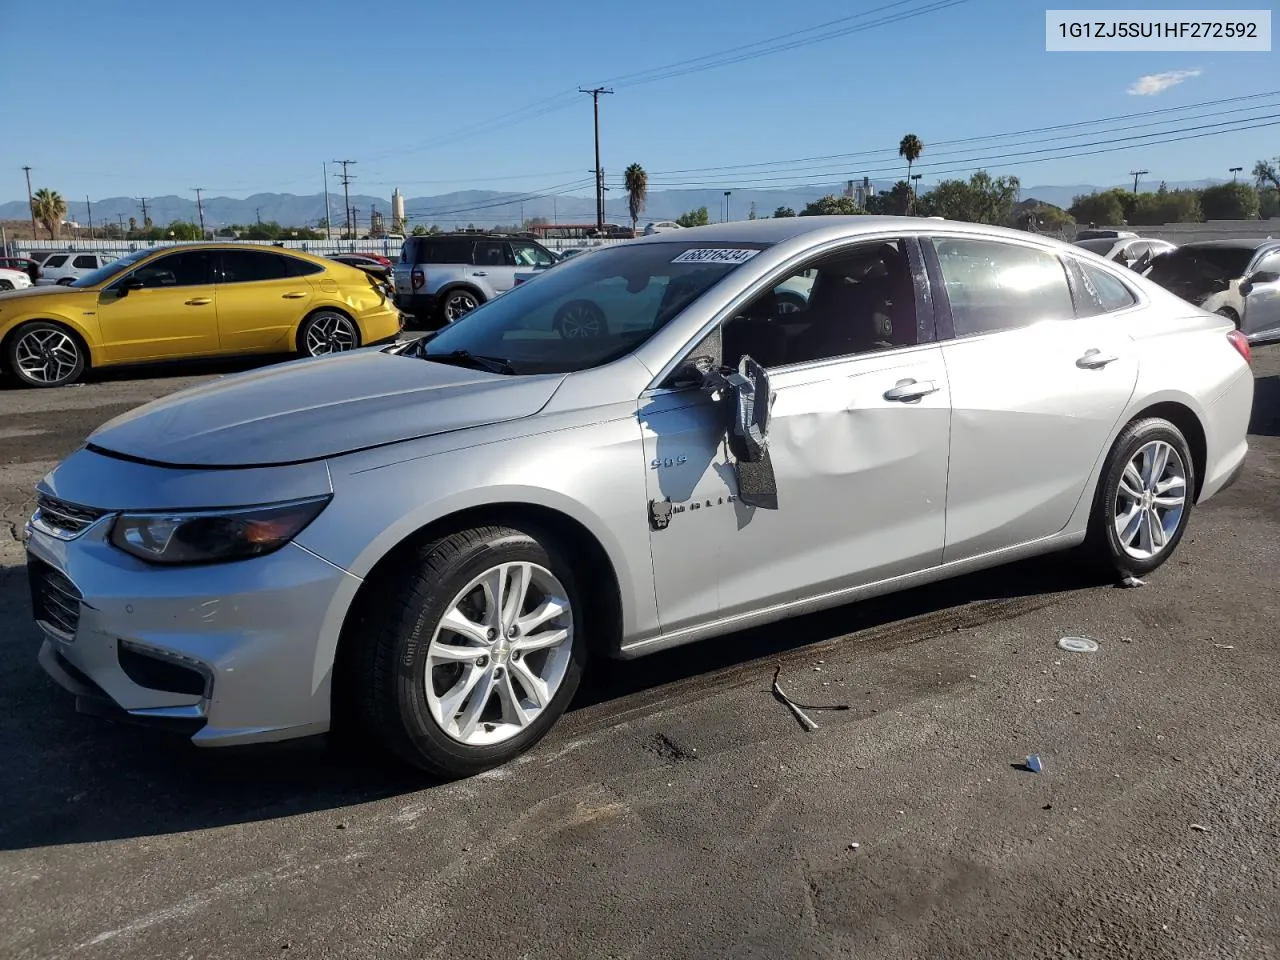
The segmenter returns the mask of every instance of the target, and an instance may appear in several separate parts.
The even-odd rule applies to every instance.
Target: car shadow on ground
[[[55,685],[37,665],[38,633],[31,623],[24,568],[0,569],[0,598],[15,626],[0,643],[0,696],[7,708],[0,716],[0,752],[5,767],[0,796],[6,815],[0,822],[0,851],[169,834],[342,808],[431,788],[438,784],[375,755],[331,750],[321,738],[282,744],[206,751],[166,735],[75,714],[71,697]],[[931,621],[924,635],[937,635],[938,621],[987,604],[1069,592],[1094,585],[1073,563],[1047,557],[739,633],[625,663],[603,662],[590,672],[570,711],[605,705],[661,688],[668,697],[690,682],[713,687],[726,669],[768,669],[775,660],[811,655],[811,645],[856,632],[895,631],[899,643],[909,642],[922,617]]]
[[[1275,437],[1280,435],[1280,373],[1255,379],[1254,404],[1248,432],[1253,435]]]

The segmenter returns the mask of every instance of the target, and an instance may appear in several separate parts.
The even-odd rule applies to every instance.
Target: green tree
[[[35,192],[31,202],[31,209],[34,216],[48,231],[50,240],[56,240],[62,222],[65,218],[67,213],[67,204],[60,194],[48,188],[40,188]]]
[[[1280,166],[1280,156],[1273,161],[1260,160],[1255,163],[1252,172],[1257,188],[1262,189],[1268,184],[1280,191],[1280,174],[1277,170],[1277,166]]]
[[[1259,216],[1263,219],[1269,219],[1280,216],[1280,191],[1275,188],[1265,188],[1258,191],[1259,195]]]
[[[754,201],[750,204],[748,220],[757,220],[756,205]]]
[[[878,194],[866,197],[866,212],[870,214],[885,215],[906,215],[910,208],[911,191],[907,181],[899,180],[890,191],[880,191]]]
[[[681,227],[693,227],[706,225],[710,223],[708,210],[705,205],[694,210],[691,210],[678,217],[676,221]]]
[[[1200,222],[1202,218],[1200,203],[1200,192],[1195,190],[1171,190],[1162,182],[1157,191],[1131,194],[1132,204],[1126,212],[1128,222],[1133,225],[1155,225],[1180,222]]]
[[[1119,189],[1074,196],[1073,203],[1067,210],[1079,224],[1119,225],[1126,220],[1126,199],[1130,196],[1127,191]]]
[[[418,224],[413,227],[411,234],[413,236],[425,236],[428,232],[427,228],[422,224]]]
[[[786,206],[778,206],[771,217],[778,218],[795,217],[796,213],[793,208]]]
[[[641,165],[637,163],[632,163],[624,170],[624,183],[628,198],[629,214],[632,221],[634,231],[641,213],[643,212],[647,199],[647,189],[648,183],[647,174]]]
[[[915,134],[908,134],[901,139],[899,147],[899,156],[908,162],[908,172],[907,183],[910,185],[913,164],[923,152],[924,146],[921,140]],[[908,208],[909,213],[911,205],[909,201]]]
[[[188,222],[175,220],[171,222],[167,228],[163,231],[166,237],[171,233],[174,240],[197,240],[202,239],[198,225]]]
[[[998,225],[1010,223],[1020,184],[1018,178],[1010,176],[993,178],[984,170],[979,170],[966,181],[957,179],[941,181],[935,188],[920,198],[920,212],[953,220]]]
[[[852,198],[829,194],[809,203],[800,213],[799,216],[833,215],[855,215],[863,213]]]
[[[1059,235],[1066,235],[1075,224],[1075,219],[1066,211],[1054,205],[1045,203],[1037,203],[1024,207],[1015,214],[1013,226],[1032,232]]]
[[[1250,184],[1235,182],[1218,185],[1204,189],[1200,194],[1200,207],[1205,220],[1216,220],[1255,219],[1259,213],[1259,191]]]

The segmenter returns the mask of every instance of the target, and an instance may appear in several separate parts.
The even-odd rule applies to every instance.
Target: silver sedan
[[[1195,508],[1234,480],[1244,460],[1253,389],[1248,341],[1229,323],[1078,247],[1011,230],[915,218],[819,217],[753,221],[657,234],[567,262],[424,339],[224,377],[112,419],[40,483],[27,549],[43,666],[89,710],[182,730],[199,746],[270,741],[342,729],[369,737],[425,770],[459,777],[505,762],[540,740],[567,706],[591,657],[628,658],[1042,553],[1077,548],[1110,575],[1148,575],[1173,555]],[[569,336],[553,321],[569,308],[600,321]]]

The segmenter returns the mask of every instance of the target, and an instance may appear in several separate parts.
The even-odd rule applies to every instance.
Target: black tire
[[[1240,318],[1232,308],[1224,307],[1217,310],[1216,314],[1232,321],[1237,330],[1240,329]]]
[[[1196,488],[1195,464],[1185,437],[1174,424],[1162,418],[1152,417],[1131,422],[1119,435],[1106,461],[1094,499],[1084,553],[1097,570],[1112,575],[1142,577],[1163,565],[1174,553],[1185,531],[1194,507],[1194,492]],[[1115,513],[1120,495],[1120,484],[1126,468],[1142,448],[1153,441],[1165,441],[1180,458],[1184,480],[1184,502],[1175,528],[1159,551],[1148,557],[1135,557],[1126,550],[1115,528]]]
[[[483,297],[476,291],[467,287],[455,287],[447,290],[439,295],[439,304],[437,308],[437,317],[440,327],[444,327],[456,321],[481,305],[484,301]]]
[[[295,344],[297,355],[304,358],[316,357],[358,349],[362,345],[359,324],[345,312],[329,308],[322,308],[307,316],[299,326]]]
[[[74,282],[76,278],[70,277],[63,277],[56,281],[57,285],[67,286],[71,286]]]
[[[406,561],[389,570],[386,581],[373,586],[351,638],[356,645],[349,660],[353,714],[360,725],[399,758],[430,773],[447,778],[467,777],[510,761],[537,743],[553,726],[576,692],[586,659],[585,610],[570,564],[551,539],[536,531],[490,526],[465,530],[416,548]],[[571,646],[563,679],[541,714],[515,736],[496,744],[477,746],[465,744],[446,733],[431,713],[427,698],[427,655],[439,623],[456,596],[485,571],[502,562],[529,562],[548,569],[564,586],[573,616]]]
[[[75,332],[60,324],[48,321],[31,321],[21,325],[7,338],[4,349],[4,362],[6,370],[25,386],[40,388],[50,388],[70,385],[81,380],[88,367],[88,353],[85,344]],[[50,363],[59,363],[62,369],[55,366],[45,366],[51,379],[41,379],[23,370],[19,363],[19,350],[35,347],[32,337],[38,340],[43,338],[57,344],[56,355]],[[49,334],[58,335],[51,338],[44,336]]]
[[[15,288],[10,280],[0,279],[0,292],[11,291]]]
[[[568,301],[557,310],[552,321],[553,330],[563,338],[593,338],[607,335],[608,331],[607,317],[598,304],[591,300],[583,298]]]

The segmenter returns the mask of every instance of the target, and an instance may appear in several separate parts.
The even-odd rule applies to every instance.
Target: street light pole
[[[30,217],[33,234],[33,241],[37,239],[36,224],[36,219],[34,211],[34,204],[30,174],[32,168],[28,166],[21,167],[26,175]]]
[[[1229,168],[1229,170],[1232,174],[1232,181],[1233,183],[1237,182],[1237,174],[1243,170],[1243,168],[1239,166]]]
[[[732,191],[726,190],[724,193],[724,222],[729,222],[730,204],[730,197]]]

